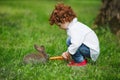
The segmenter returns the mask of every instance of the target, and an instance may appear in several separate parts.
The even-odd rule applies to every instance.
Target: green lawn
[[[120,44],[118,39],[110,32],[109,27],[108,29],[104,29],[102,28],[94,30],[97,34],[99,38],[101,51],[100,55],[98,59],[95,63],[90,60],[86,67],[68,67],[66,62],[64,61],[50,61],[45,64],[28,65],[24,65],[22,62],[23,57],[27,54],[31,53],[32,52],[36,52],[34,48],[33,47],[34,44],[42,45],[42,44],[46,47],[46,51],[49,55],[50,56],[54,56],[61,55],[61,53],[67,49],[66,44],[66,32],[62,30],[61,30],[56,26],[55,25],[51,27],[48,20],[51,13],[54,7],[60,0],[45,0],[33,1],[29,0],[23,1],[15,1],[9,0],[11,1],[0,1],[0,80],[120,80]],[[64,4],[71,5],[74,10],[77,14],[78,18],[78,20],[93,28],[93,23],[101,5],[100,0],[63,0]]]

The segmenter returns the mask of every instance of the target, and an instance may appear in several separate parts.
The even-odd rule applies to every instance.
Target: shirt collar
[[[68,29],[75,23],[77,22],[77,18],[74,18],[70,23],[68,26]]]

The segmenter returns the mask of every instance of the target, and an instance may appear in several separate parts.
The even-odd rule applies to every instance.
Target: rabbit
[[[40,47],[36,45],[34,45],[34,48],[40,53],[32,53],[25,56],[24,55],[23,61],[25,64],[29,64],[30,63],[34,64],[39,63],[46,63],[48,61],[49,57],[47,53],[45,52],[45,48],[42,44]]]

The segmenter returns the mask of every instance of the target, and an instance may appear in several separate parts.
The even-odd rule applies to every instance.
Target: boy
[[[51,25],[55,24],[61,28],[61,29],[66,30],[68,37],[66,41],[67,43],[68,48],[67,51],[62,53],[63,58],[67,60],[71,57],[69,56],[71,56],[73,60],[69,62],[68,66],[85,66],[87,64],[87,60],[84,58],[91,58],[95,62],[99,55],[99,42],[97,37],[94,31],[92,30],[87,26],[79,22],[78,21],[76,17],[76,15],[73,11],[70,6],[67,6],[63,4],[57,4],[55,7],[55,8],[52,13],[49,20]]]

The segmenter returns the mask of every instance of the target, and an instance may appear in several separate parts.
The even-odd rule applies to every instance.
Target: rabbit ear
[[[45,49],[43,45],[40,46],[40,47],[35,44],[34,47],[38,52],[40,52],[44,53]]]
[[[36,45],[34,45],[34,47],[39,53],[43,54],[43,55],[47,60],[49,58],[48,54],[45,52],[45,48],[42,44],[40,47]]]

